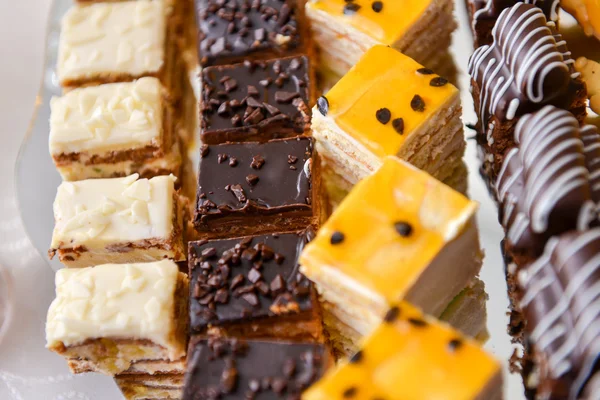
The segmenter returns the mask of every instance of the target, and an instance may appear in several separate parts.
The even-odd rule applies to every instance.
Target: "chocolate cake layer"
[[[255,336],[272,337],[270,328],[282,320],[311,319],[316,305],[316,297],[311,282],[299,272],[298,258],[309,238],[307,232],[207,241],[189,242],[189,265],[192,282],[190,290],[191,301],[190,310],[191,330],[200,334],[210,326],[222,326],[228,331],[227,327],[233,325],[241,325],[261,319],[269,320]],[[298,336],[297,332],[289,332],[290,336]],[[240,333],[239,327],[234,330]]]
[[[201,65],[229,64],[242,61],[249,58],[272,58],[287,54],[301,46],[306,39],[302,34],[305,29],[302,25],[301,11],[296,0],[195,0],[198,31],[198,52]]]
[[[192,340],[189,348],[188,369],[185,380],[183,400],[192,400],[211,399],[218,398],[223,400],[248,398],[260,400],[286,398],[291,399],[299,399],[302,392],[321,377],[331,362],[328,352],[322,344],[297,344],[282,342],[243,341],[235,339],[210,339],[208,340]]]
[[[205,144],[216,144],[234,141],[264,141],[276,138],[296,136],[307,131],[310,125],[310,102],[311,96],[308,57],[300,56],[261,62],[246,61],[242,64],[210,67],[203,69],[202,75],[201,124],[201,138]]]
[[[526,330],[532,347],[538,381],[537,394],[539,398],[559,399],[594,398],[599,394],[589,387],[588,382],[597,381],[600,376],[600,310],[597,305],[600,297],[600,257],[600,229],[596,228],[585,232],[577,232],[573,231],[550,240],[542,256],[519,274],[519,281],[525,291],[521,304],[527,318]]]
[[[318,175],[313,172],[313,139],[306,137],[297,138],[272,140],[266,143],[239,143],[204,146],[201,151],[197,205],[194,217],[194,224],[197,230],[207,237],[239,236],[297,230],[303,229],[315,221],[313,196],[319,192],[314,188]]]
[[[558,18],[559,0],[492,0],[467,0],[467,6],[471,22],[471,26],[474,37],[474,47],[477,48],[484,45],[493,43],[492,30],[498,18],[503,10],[512,6],[519,2],[534,4],[542,10],[548,21],[557,22]]]
[[[586,93],[585,85],[573,68],[574,63],[563,39],[555,30],[552,24],[548,24],[541,9],[531,4],[518,3],[514,6],[506,9],[501,13],[495,26],[493,43],[476,49],[469,63],[469,72],[472,78],[472,89],[478,120],[477,128],[479,144],[484,148],[484,152],[492,157],[492,175],[498,172],[506,150],[514,146],[513,133],[515,124],[522,115],[536,111],[546,105],[552,105],[571,111],[581,123],[586,115],[585,98]]]

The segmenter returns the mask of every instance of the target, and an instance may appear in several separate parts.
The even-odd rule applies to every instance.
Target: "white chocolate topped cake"
[[[185,260],[182,232],[183,202],[175,188],[175,178],[171,176],[162,176],[149,179],[139,179],[139,175],[135,174],[124,178],[96,179],[73,182],[64,182],[59,186],[54,204],[55,225],[50,252],[51,258],[58,252],[59,260],[68,267],[83,267],[111,262],[116,263],[150,261],[168,258],[178,261]]]
[[[385,316],[384,321],[373,333],[362,342],[360,350],[348,360],[340,362],[337,368],[331,370],[305,393],[302,398],[308,400],[367,399],[405,400],[432,400],[436,399],[457,400],[502,400],[502,381],[501,364],[472,341],[450,327],[422,314],[419,310],[407,303],[401,303],[391,307]]]
[[[50,152],[59,171],[65,180],[75,180],[124,176],[137,172],[146,177],[172,174],[179,175],[181,164],[181,157],[176,137],[172,110],[167,101],[167,93],[157,78],[145,77],[134,82],[116,83],[76,89],[51,100],[50,137]]]
[[[379,45],[370,49],[350,71],[324,96],[319,99],[313,110],[312,126],[317,148],[323,164],[324,180],[332,200],[338,201],[360,180],[371,174],[380,167],[385,156],[395,155],[443,181],[456,182],[454,186],[459,192],[466,189],[466,176],[456,179],[461,172],[465,143],[461,118],[461,108],[458,89],[443,78],[408,57],[389,47]]]
[[[322,227],[313,241],[307,245],[300,258],[301,271],[315,283],[323,301],[324,310],[334,316],[334,328],[340,331],[355,331],[360,336],[370,333],[379,323],[391,303],[404,299],[421,308],[427,313],[437,317],[461,291],[473,284],[481,266],[482,257],[474,217],[478,205],[421,171],[394,157],[388,157],[376,173],[358,183]]]
[[[147,360],[164,360],[175,361],[185,356],[187,321],[186,313],[188,280],[185,274],[179,272],[178,266],[169,259],[152,263],[124,264],[108,264],[81,269],[62,269],[56,273],[56,297],[48,312],[46,328],[47,347],[67,358],[72,371],[77,373],[91,370],[111,375],[128,370],[134,361]]]
[[[171,30],[175,28],[169,18],[169,13],[173,11],[167,5],[166,0],[138,0],[140,1],[102,2],[91,4],[78,4],[71,8],[62,19],[57,70],[58,77],[63,87],[69,87],[108,82],[127,81],[145,76],[154,76],[160,78],[164,85],[171,90],[173,82],[169,74],[174,73],[173,46],[166,46],[170,41]]]
[[[329,76],[333,75],[338,79],[352,67],[368,49],[376,45],[383,45],[391,47],[414,59],[429,68],[437,68],[442,66],[450,44],[452,33],[456,27],[453,15],[454,3],[449,0],[384,0],[380,1],[362,0],[347,1],[341,0],[309,0],[306,5],[306,10],[320,55],[319,71],[330,81]]]

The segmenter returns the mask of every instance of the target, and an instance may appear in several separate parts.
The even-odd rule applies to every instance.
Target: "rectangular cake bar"
[[[472,341],[446,325],[424,315],[416,308],[407,303],[403,302],[391,307],[386,313],[384,322],[362,342],[360,350],[345,362],[340,363],[337,368],[330,371],[307,391],[302,398],[308,400],[353,399],[379,399],[402,400],[437,399],[458,400],[474,399],[485,400],[501,400],[503,397],[501,364]]]
[[[157,77],[174,98],[179,98],[182,69],[177,57],[176,35],[178,20],[175,8],[170,0],[139,0],[116,2],[94,2],[90,4],[75,4],[62,19],[58,56],[57,73],[61,86],[68,88],[105,83],[129,81],[148,76]]]
[[[329,81],[336,80],[326,77],[331,74],[338,79],[348,72],[359,60],[367,50],[376,45],[389,46],[403,53],[429,68],[440,69],[453,62],[446,57],[451,41],[451,35],[456,27],[453,15],[454,2],[450,0],[384,0],[380,1],[364,0],[345,1],[341,0],[314,0],[306,2],[306,10],[320,55],[319,71]]]
[[[108,84],[72,90],[61,97],[53,97],[50,102],[51,110],[49,147],[55,164],[64,180],[71,181],[95,178],[107,178],[125,176],[138,173],[143,177],[174,174],[179,177],[182,161],[172,106],[168,100],[168,95],[157,78],[147,77],[133,82]]]
[[[300,230],[319,223],[319,186],[320,178],[313,153],[313,139],[308,136],[288,139],[278,139],[263,143],[229,143],[202,147],[199,171],[197,202],[193,222],[202,239],[242,236]]]
[[[183,400],[192,400],[216,398],[226,400],[253,398],[257,399],[298,399],[305,390],[322,376],[333,361],[324,345],[320,344],[295,343],[276,341],[272,342],[234,339],[214,338],[206,340],[195,338],[190,341],[188,368],[185,379]]]
[[[462,159],[465,148],[459,91],[445,79],[406,56],[389,47],[377,45],[366,52],[355,67],[351,70],[324,96],[320,98],[313,110],[312,127],[318,152],[321,157],[325,184],[332,200],[338,201],[359,181],[368,176],[380,167],[385,156],[394,155],[429,173],[440,180],[455,184],[455,189],[462,191],[466,190],[466,176],[462,167]]]
[[[181,400],[184,378],[184,373],[179,374],[147,375],[119,375],[115,377],[115,381],[126,400]]]
[[[224,65],[238,63],[247,60],[262,60],[298,54],[310,54],[310,35],[304,15],[303,1],[293,0],[233,0],[225,2],[220,0],[194,0],[196,7],[196,15],[198,34],[198,52],[200,64],[204,67],[212,65]]]
[[[299,272],[298,257],[313,232],[296,232],[292,233],[194,242],[189,242],[190,292],[190,310],[191,332],[198,333],[223,334],[231,337],[248,338],[276,338],[286,340],[324,341],[322,322],[316,293],[310,281]]]
[[[95,179],[73,182],[64,182],[59,186],[54,204],[55,224],[49,256],[58,255],[61,262],[68,267],[84,267],[107,263],[142,262],[168,258],[178,261],[185,260],[186,256],[183,242],[183,216],[186,211],[184,200],[175,189],[175,176],[162,176],[149,179],[139,179],[139,175],[135,174],[124,178],[102,179]]]
[[[108,264],[80,269],[61,269],[55,274],[56,296],[49,309],[46,326],[47,348],[65,357],[73,373],[100,372],[111,376],[128,370],[135,361],[158,360],[179,361],[186,353],[187,329],[188,277],[180,272],[178,266],[169,259],[150,263],[122,264]]]
[[[315,91],[313,81],[310,76],[311,68],[308,57],[299,56],[258,62],[246,61],[242,64],[207,67],[202,70],[201,129],[201,140],[207,144],[217,144],[227,142],[252,141],[265,141],[271,139],[301,135],[310,131],[310,105],[314,103],[313,98]]]
[[[403,299],[421,308],[428,314],[439,317],[455,297],[466,288],[474,284],[482,263],[482,253],[480,249],[475,218],[477,204],[423,172],[396,157],[387,157],[381,169],[357,184],[319,231],[315,239],[309,243],[301,255],[301,271],[315,283],[324,303],[325,310],[335,316],[337,320],[356,331],[359,336],[367,335],[377,326],[392,302]]]

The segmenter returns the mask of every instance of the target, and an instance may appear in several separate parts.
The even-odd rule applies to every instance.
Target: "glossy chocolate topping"
[[[195,0],[198,29],[198,49],[200,61],[203,66],[213,65],[229,57],[241,57],[267,50],[283,53],[300,45],[300,37],[295,0]]]
[[[515,130],[515,140],[518,146],[507,153],[496,183],[497,197],[501,204],[500,221],[506,230],[508,243],[514,251],[525,252],[538,257],[549,237],[574,229],[583,229],[598,221],[596,206],[600,200],[600,137],[595,127],[589,126],[580,127],[574,116],[568,112],[551,106],[546,106],[540,111],[522,117]]]
[[[312,207],[311,173],[313,142],[311,137],[297,137],[299,138],[272,140],[266,143],[236,143],[207,146],[203,147],[199,168],[199,182],[195,223],[200,224],[208,218],[216,218],[234,213],[255,214],[270,214],[291,211],[302,211],[310,214]]]
[[[308,59],[303,56],[256,62],[248,61],[241,64],[203,68],[202,81],[201,133],[204,139],[209,136],[218,136],[221,131],[248,131],[249,135],[256,135],[258,130],[263,131],[273,127],[273,134],[280,134],[284,128],[301,135],[310,121]],[[211,138],[211,143],[216,141]]]
[[[188,365],[184,388],[183,400],[221,399],[226,400],[253,399],[258,400],[299,399],[302,392],[323,375],[329,362],[327,353],[324,346],[319,344],[296,344],[281,342],[243,341],[238,339],[215,339],[205,340],[193,339],[189,346]]]
[[[540,398],[566,398],[573,399],[578,398],[589,380],[597,380],[600,366],[600,309],[598,305],[600,298],[600,229],[596,228],[582,232],[573,231],[551,239],[548,243],[542,256],[519,273],[519,279],[525,293],[521,303],[528,319],[527,329],[540,366],[540,382],[538,389]]]
[[[497,21],[493,31],[493,44],[479,47],[472,56],[469,63],[469,73],[479,89],[479,100],[478,109],[481,126],[487,126],[492,115],[501,121],[512,120],[516,117],[535,110],[546,104],[567,107],[574,98],[565,94],[569,91],[571,80],[578,75],[572,73],[572,60],[563,40],[554,30],[553,24],[548,24],[542,11],[534,5],[520,3],[503,11]]]
[[[190,312],[191,330],[201,333],[209,324],[214,325],[241,322],[251,319],[293,314],[312,309],[311,293],[312,287],[311,282],[299,272],[298,257],[308,240],[307,233],[295,233],[197,242],[189,242],[189,264],[191,280],[190,289]]]

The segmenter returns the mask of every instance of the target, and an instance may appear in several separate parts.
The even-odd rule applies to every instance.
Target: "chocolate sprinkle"
[[[397,118],[392,121],[392,125],[395,131],[400,134],[402,135],[404,132],[404,123],[403,118]]]
[[[372,9],[377,13],[381,12],[383,8],[383,4],[382,1],[374,1],[372,4]]]
[[[254,186],[258,183],[259,179],[259,178],[257,175],[251,174],[246,177],[246,181],[252,186]]]
[[[433,78],[430,82],[430,86],[435,87],[441,87],[447,84],[448,84],[449,81],[446,79],[442,77],[435,77],[437,78]]]
[[[382,109],[377,110],[376,115],[377,120],[381,123],[385,125],[386,124],[390,121],[391,117],[391,113],[389,109],[385,108],[380,108]]]
[[[317,103],[317,107],[320,113],[324,116],[328,115],[329,109],[329,103],[326,97],[322,96],[318,98]]]
[[[409,237],[412,233],[412,227],[409,223],[405,222],[397,222],[393,225],[398,234],[403,237]]]
[[[428,68],[421,68],[417,70],[417,72],[423,75],[429,75],[434,74],[434,71]]]
[[[392,323],[396,321],[400,314],[400,308],[397,306],[393,306],[393,307],[389,309],[385,316],[383,320],[388,323]]]
[[[425,104],[423,99],[418,95],[419,94],[415,95],[411,101],[411,107],[414,111],[419,112],[424,112],[425,108]]]
[[[332,245],[336,245],[341,243],[344,241],[345,237],[343,233],[338,231],[335,231],[332,235],[330,241],[330,242]]]
[[[343,397],[346,398],[350,398],[354,397],[357,393],[358,391],[356,387],[348,387],[343,393]]]

